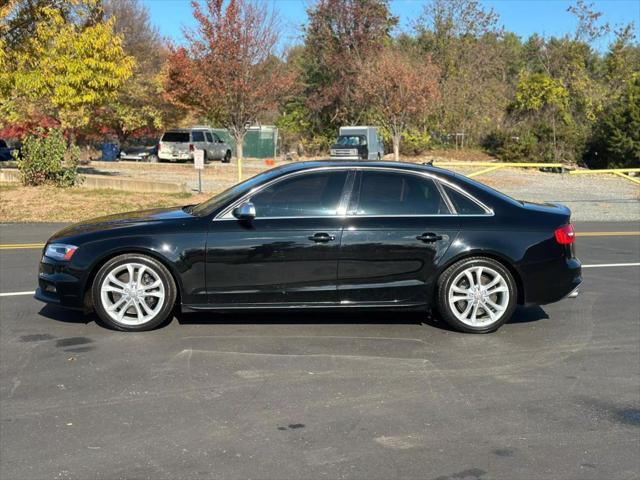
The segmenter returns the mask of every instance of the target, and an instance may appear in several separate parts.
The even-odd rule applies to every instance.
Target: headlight
[[[356,155],[358,154],[358,150],[356,149],[351,149],[350,151],[349,149],[349,154],[352,155]]]
[[[336,155],[337,153],[338,152],[334,149],[331,149],[330,151],[330,155]]]
[[[73,245],[65,244],[53,243],[46,246],[45,255],[46,256],[53,259],[60,260],[69,261],[72,257],[76,251],[78,247]]]

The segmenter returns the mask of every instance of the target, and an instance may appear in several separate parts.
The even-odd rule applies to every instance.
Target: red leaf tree
[[[242,175],[243,141],[249,127],[264,114],[275,110],[294,84],[294,78],[274,54],[278,39],[278,19],[273,11],[262,0],[206,0],[202,3],[192,0],[193,13],[196,20],[196,28],[185,31],[186,46],[172,49],[166,65],[164,86],[166,98],[176,105],[195,112],[229,130],[236,142],[236,154],[239,170],[239,179]]]
[[[438,83],[440,75],[438,67],[432,64],[429,58],[414,59],[398,49],[386,48],[371,62],[364,65],[358,78],[357,88],[358,103],[371,109],[379,122],[391,132],[395,161],[400,160],[400,143],[402,135],[411,125],[422,121],[432,110],[439,95]]]

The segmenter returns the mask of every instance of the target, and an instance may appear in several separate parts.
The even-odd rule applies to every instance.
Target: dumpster
[[[119,153],[119,148],[118,144],[114,143],[104,143],[102,146],[102,161],[117,161]]]
[[[274,126],[253,126],[248,129],[243,144],[243,153],[246,158],[273,158],[277,156],[278,142],[278,129]],[[235,140],[230,134],[228,130],[220,128],[212,128],[214,132],[235,150]]]

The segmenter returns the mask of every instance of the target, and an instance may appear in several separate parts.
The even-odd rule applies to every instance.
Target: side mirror
[[[222,139],[218,139],[218,142],[216,143],[222,143],[220,144],[224,143],[224,140]]]
[[[245,220],[245,221],[254,219],[256,216],[256,210],[254,205],[250,202],[246,202],[235,208],[232,213],[234,217],[240,220]]]

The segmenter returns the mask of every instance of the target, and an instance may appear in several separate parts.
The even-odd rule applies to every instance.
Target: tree
[[[400,145],[402,134],[406,132],[412,123],[420,121],[432,110],[439,93],[438,87],[439,69],[433,65],[429,59],[418,62],[398,50],[389,48],[385,50],[364,69],[358,78],[357,87],[357,97],[360,104],[368,104],[375,114],[378,122],[391,132],[395,160],[400,161]]]
[[[337,126],[344,124],[357,123],[363,113],[361,108],[355,108],[355,100],[357,77],[361,69],[391,41],[390,32],[397,23],[397,18],[390,14],[388,0],[320,0],[308,10],[308,23],[305,27],[304,48],[300,62],[300,74],[303,87],[302,96],[308,115],[308,122],[315,134],[324,133],[329,129],[333,135]]]
[[[454,133],[464,133],[467,139],[477,140],[502,122],[511,91],[511,85],[506,79],[506,73],[509,69],[508,62],[511,58],[512,38],[507,42],[503,41],[503,34],[497,14],[492,9],[485,9],[478,0],[434,0],[426,3],[420,16],[414,26],[417,42],[423,53],[432,57],[434,63],[441,69],[440,86],[442,94],[436,109],[436,129],[445,134]]]
[[[585,161],[590,168],[640,167],[640,74],[635,73],[628,83],[626,89],[616,102],[604,111],[599,120],[589,147],[585,155]]]
[[[517,86],[515,107],[517,110],[539,114],[549,114],[552,126],[552,137],[554,153],[554,161],[558,162],[557,133],[557,117],[560,115],[566,115],[568,104],[568,93],[566,88],[558,81],[543,73],[530,74],[524,73],[521,76]]]
[[[168,52],[167,48],[158,31],[151,23],[147,8],[137,0],[105,0],[105,17],[114,21],[114,32],[123,38],[123,48],[126,54],[135,59],[135,66],[132,77],[119,91],[116,98],[98,112],[95,123],[99,126],[106,126],[118,135],[121,142],[125,141],[130,135],[141,130],[155,131],[163,127],[166,123],[177,120],[179,112],[164,100],[161,94],[162,88],[160,74]]]
[[[101,21],[96,12],[96,0],[80,0],[65,3],[77,8],[70,10],[56,7],[55,2],[35,2],[32,6],[34,10],[19,27],[13,26],[12,19],[21,18],[21,2],[14,3],[17,17],[9,16],[9,34],[3,37],[3,47],[11,42],[12,48],[0,48],[0,92],[3,98],[0,108],[0,122],[9,123],[47,116],[55,118],[63,128],[73,130],[88,124],[94,109],[115,98],[118,91],[131,75],[135,59],[124,54],[121,38],[113,33],[113,20]],[[26,35],[20,34],[23,30],[30,33]]]
[[[258,0],[206,0],[203,7],[195,0],[192,5],[197,28],[186,32],[187,46],[173,48],[167,60],[164,85],[167,98],[178,107],[194,110],[210,121],[216,122],[230,131],[236,142],[236,154],[239,178],[242,177],[243,140],[249,127],[259,120],[260,116],[274,109],[291,88],[294,78],[282,68],[282,63],[274,54],[279,32],[277,16]]]

